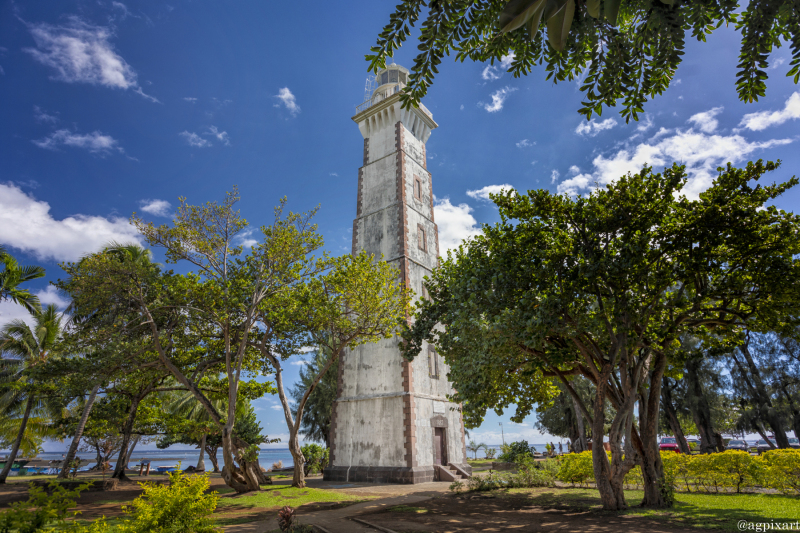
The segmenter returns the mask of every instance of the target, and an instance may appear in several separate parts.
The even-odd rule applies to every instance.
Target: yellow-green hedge
[[[661,454],[666,479],[671,481],[678,490],[709,492],[740,492],[744,489],[760,487],[775,489],[785,494],[800,494],[800,450],[790,450],[781,449],[767,451],[761,456],[752,456],[745,451],[731,450],[721,453],[694,455],[687,455],[664,451]],[[591,452],[578,453],[560,457],[560,467],[556,478],[563,482],[582,485],[594,482]],[[624,483],[628,486],[641,486],[642,480],[640,468],[636,466],[625,477]]]

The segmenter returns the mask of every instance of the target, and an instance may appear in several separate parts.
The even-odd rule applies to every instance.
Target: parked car
[[[746,440],[731,439],[726,445],[726,450],[739,450],[747,452],[749,451],[749,446]]]
[[[777,448],[777,444],[774,438],[769,438],[773,446],[771,446],[765,439],[761,439],[756,442],[756,450],[759,455],[773,448]]]
[[[659,449],[663,451],[673,451],[677,453],[681,453],[677,441],[676,437],[665,437],[661,439],[659,445]]]
[[[800,448],[800,439],[796,438],[789,438],[789,444],[791,448]]]

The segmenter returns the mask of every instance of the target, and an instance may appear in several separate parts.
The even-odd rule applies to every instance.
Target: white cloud
[[[228,133],[224,131],[220,132],[218,128],[212,125],[206,134],[209,134],[214,136],[226,146],[230,145],[230,141],[229,138]]]
[[[591,138],[597,135],[602,131],[611,129],[617,125],[617,120],[613,118],[609,118],[600,122],[582,121],[578,126],[575,131],[578,135],[589,135]]]
[[[171,214],[171,203],[165,200],[153,199],[149,199],[145,200],[140,200],[140,209],[145,212],[156,216],[167,217]]]
[[[558,179],[560,176],[560,174],[558,170],[553,169],[551,173],[551,183],[555,183]]]
[[[310,362],[305,360],[296,360],[289,363],[289,364],[297,366],[305,366],[309,364],[310,364]]]
[[[195,97],[184,97],[183,100],[192,103],[196,103],[198,99]]]
[[[482,103],[479,105],[482,105],[486,111],[492,113],[497,112],[503,109],[504,103],[510,93],[516,91],[516,88],[511,88],[507,86],[500,89],[491,95],[492,100],[491,104]]]
[[[69,300],[63,297],[54,286],[48,285],[44,290],[38,291],[35,293],[43,306],[53,304],[59,309],[62,310],[66,308],[69,304]]]
[[[34,325],[32,316],[21,306],[9,300],[0,301],[0,328],[13,320],[23,320],[32,326]],[[70,302],[59,294],[56,288],[49,284],[45,289],[37,291],[33,291],[34,295],[38,297],[43,306],[54,304],[62,312]]]
[[[34,140],[33,143],[42,148],[54,150],[61,146],[65,146],[85,149],[92,153],[99,154],[107,154],[112,151],[116,151],[120,153],[124,153],[124,149],[120,147],[118,141],[109,135],[104,134],[98,131],[86,134],[82,134],[63,129],[53,132],[48,136],[40,140]]]
[[[585,192],[595,186],[604,186],[616,180],[629,172],[636,173],[646,164],[653,166],[656,170],[676,162],[686,165],[689,181],[683,192],[692,199],[710,186],[716,174],[716,168],[729,162],[738,163],[745,160],[756,151],[775,146],[791,143],[790,139],[779,139],[762,142],[750,142],[738,134],[726,136],[695,131],[691,129],[685,130],[676,129],[673,133],[659,133],[650,140],[629,148],[624,148],[609,156],[599,155],[593,160],[594,169],[592,173],[579,174],[558,184],[558,192],[576,195]]]
[[[70,83],[86,83],[121,89],[130,89],[147,98],[156,101],[153,97],[145,94],[139,86],[136,72],[121,56],[117,54],[109,40],[113,35],[112,30],[106,27],[89,25],[77,17],[71,17],[66,25],[57,26],[44,23],[30,24],[29,28],[37,47],[25,49],[38,61],[56,71],[54,79]]]
[[[53,124],[57,123],[59,119],[54,115],[50,114],[46,112],[38,106],[34,106],[34,117],[37,122],[42,123],[49,123]]]
[[[460,105],[460,110],[463,111],[464,109],[464,105],[462,105],[464,104]]]
[[[452,205],[448,197],[440,200],[437,199],[434,206],[434,214],[438,229],[439,245],[441,253],[458,246],[465,239],[476,235],[480,233],[475,219],[471,214],[473,209],[468,205],[464,203],[457,205]]]
[[[280,405],[274,404],[276,405],[270,405],[271,409],[277,410],[281,410],[284,408]]]
[[[535,145],[536,145],[536,141],[529,141],[528,139],[524,139],[516,143],[517,148],[522,148],[531,147]]]
[[[771,69],[776,69],[780,66],[785,63],[785,59],[783,58],[777,58],[773,63],[770,68]]]
[[[509,190],[513,189],[513,186],[508,184],[503,184],[501,185],[489,185],[477,190],[468,190],[467,195],[475,199],[489,201],[490,199],[489,194],[496,194],[501,192],[504,190]]]
[[[330,172],[329,175],[330,176],[335,177],[339,177],[338,173],[334,172]]]
[[[502,75],[501,71],[507,71],[515,58],[515,54],[514,53],[504,56],[502,56],[499,65],[487,65],[482,72],[481,76],[483,80],[491,81],[498,80]]]
[[[60,220],[53,218],[50,212],[50,205],[46,202],[37,200],[12,184],[0,184],[0,243],[30,253],[41,260],[75,261],[85,254],[95,252],[111,241],[122,242],[140,242],[140,237],[136,229],[124,218],[81,215],[72,215]]]
[[[208,147],[213,146],[208,140],[204,139],[199,135],[193,132],[184,131],[178,134],[183,136],[186,140],[189,145],[193,147]]]
[[[292,116],[296,116],[301,110],[299,106],[296,102],[296,99],[288,87],[285,87],[280,89],[278,94],[274,96],[279,99],[282,103],[274,105],[279,108],[281,104],[292,114]]]
[[[693,123],[701,131],[705,133],[712,133],[718,128],[718,121],[715,117],[723,111],[723,107],[716,107],[704,112],[698,113],[692,116],[688,120],[688,122]]]
[[[786,121],[800,118],[800,92],[795,92],[788,99],[783,110],[770,112],[765,111],[747,114],[743,117],[739,125],[745,128],[755,131],[761,131],[771,126],[783,124]]]
[[[644,122],[640,122],[637,126],[637,131],[643,132],[648,130],[654,125],[654,121],[652,119],[650,115],[645,115],[644,119],[645,118]]]

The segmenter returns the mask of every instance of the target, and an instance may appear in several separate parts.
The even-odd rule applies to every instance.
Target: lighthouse
[[[447,366],[432,346],[424,345],[422,353],[410,363],[401,356],[399,336],[360,346],[343,353],[338,376],[338,391],[332,414],[330,466],[324,470],[324,478],[331,481],[416,483],[434,481],[450,481],[468,476],[471,470],[466,461],[463,421],[459,404],[447,400],[454,391],[447,379]],[[413,290],[416,298],[425,297],[422,281],[437,266],[439,255],[437,227],[434,218],[432,178],[426,163],[426,143],[437,124],[424,104],[406,110],[401,107],[400,92],[407,82],[409,71],[393,64],[378,72],[372,85],[368,83],[365,101],[357,107],[353,118],[363,137],[363,163],[358,172],[356,217],[353,223],[352,250],[355,255],[363,251],[385,260],[398,269],[400,283]]]

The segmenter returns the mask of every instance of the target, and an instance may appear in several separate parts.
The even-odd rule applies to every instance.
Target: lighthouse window
[[[418,247],[420,250],[427,251],[426,244],[426,240],[425,229],[420,225],[418,225]]]
[[[438,355],[435,350],[432,346],[428,346],[429,376],[434,379],[439,379],[439,372]]]
[[[399,72],[399,79],[400,83],[406,84],[407,83],[406,78],[406,73],[402,72]]]
[[[380,81],[381,85],[388,83],[388,73],[389,72],[385,71],[381,74]]]
[[[398,71],[396,70],[393,70],[389,71],[389,82],[392,83],[397,83],[398,81]]]
[[[422,200],[422,183],[421,179],[417,176],[415,174],[414,179],[414,197],[419,200]]]

